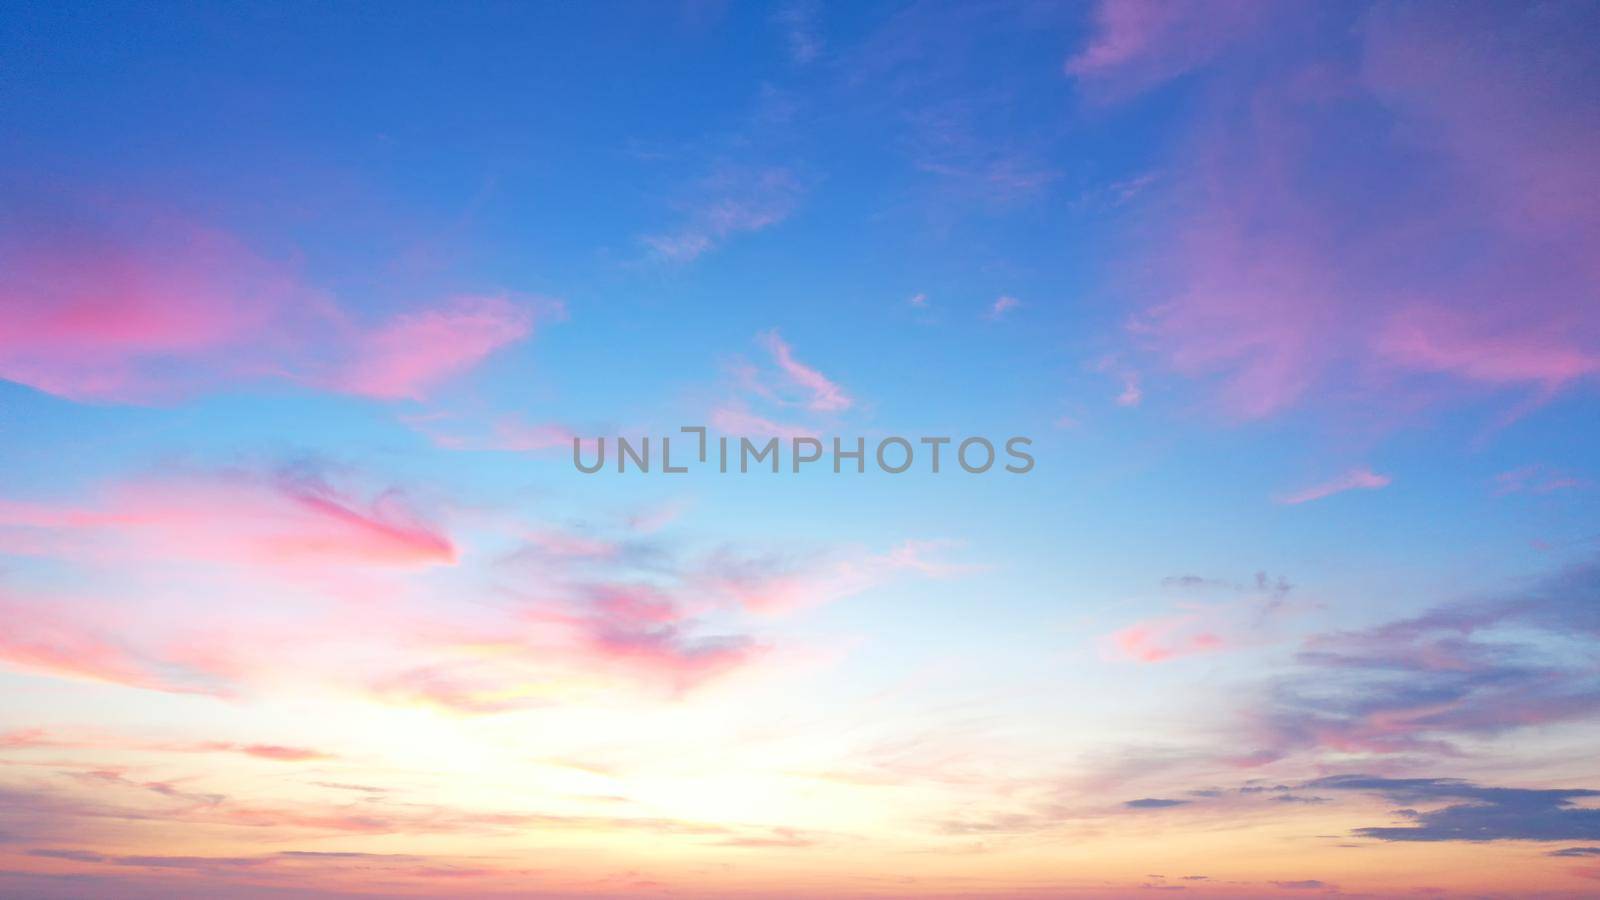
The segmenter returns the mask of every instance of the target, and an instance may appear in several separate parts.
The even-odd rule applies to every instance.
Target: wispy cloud
[[[383,399],[424,399],[440,382],[471,369],[495,351],[530,334],[534,323],[533,311],[501,297],[456,297],[439,308],[402,314],[354,340],[350,357],[327,381],[331,387],[342,392]]]
[[[810,0],[793,0],[780,8],[773,16],[773,20],[780,29],[792,62],[802,66],[815,62],[821,54],[824,48],[818,21],[819,15],[818,5]]]
[[[685,222],[675,229],[645,236],[641,239],[658,260],[684,264],[693,261],[737,235],[761,231],[782,222],[793,213],[803,193],[801,181],[791,170],[780,166],[750,169],[725,169],[703,180],[695,188],[696,197],[689,202]]]
[[[1495,494],[1500,495],[1524,493],[1535,494],[1544,494],[1590,487],[1590,482],[1585,479],[1541,465],[1535,464],[1503,472],[1495,476]]]
[[[837,412],[849,409],[855,402],[841,387],[814,368],[803,363],[796,359],[790,346],[775,329],[759,335],[757,340],[765,348],[788,383],[805,394],[803,405],[812,412]]]
[[[1457,752],[1454,742],[1466,737],[1488,737],[1539,725],[1583,719],[1600,710],[1600,688],[1593,680],[1593,655],[1586,643],[1600,628],[1591,599],[1597,582],[1597,567],[1587,564],[1543,579],[1502,597],[1453,603],[1418,616],[1362,630],[1316,635],[1306,641],[1298,657],[1300,670],[1278,678],[1261,707],[1245,711],[1253,744],[1245,759],[1251,762],[1271,761],[1297,751],[1451,756]]]
[[[400,421],[426,437],[434,446],[447,450],[528,453],[568,448],[576,434],[570,426],[554,421],[534,422],[516,414],[506,414],[483,418],[459,415],[448,410],[437,410],[431,412],[401,416]]]
[[[857,404],[855,398],[838,383],[813,366],[798,359],[791,345],[775,329],[757,334],[755,341],[766,351],[771,366],[761,366],[739,357],[730,364],[729,396],[717,403],[709,413],[709,421],[714,428],[731,436],[794,438],[801,437],[815,438],[829,417],[849,410]]]
[[[0,612],[9,624],[0,636],[0,665],[22,672],[180,694],[229,695],[235,690],[227,673],[212,670],[200,662],[189,662],[171,648],[148,649],[126,635],[106,605],[77,601],[65,609],[60,597],[34,598],[0,590]]]
[[[810,427],[796,423],[782,422],[753,413],[744,403],[732,402],[713,409],[710,414],[710,424],[717,430],[729,435],[755,437],[777,437],[783,439],[790,439],[798,437],[816,437],[817,432]]]
[[[1128,801],[1123,804],[1128,809],[1164,809],[1186,805],[1192,801],[1179,799],[1159,798],[1142,798]]]
[[[1297,505],[1322,499],[1351,490],[1373,490],[1387,487],[1393,480],[1388,476],[1374,473],[1367,469],[1360,468],[1351,470],[1336,478],[1302,489],[1279,495],[1275,499],[1277,503],[1288,505]]]
[[[1146,618],[1112,633],[1102,641],[1109,658],[1144,663],[1161,663],[1186,657],[1259,646],[1272,640],[1280,619],[1291,610],[1290,585],[1284,578],[1271,579],[1264,573],[1258,573],[1253,584],[1236,584],[1226,581],[1187,576],[1164,579],[1162,585],[1186,591],[1217,591],[1245,594],[1241,599],[1204,603],[1191,601],[1184,603],[1178,612]]]
[[[0,526],[50,535],[61,549],[82,546],[96,554],[122,545],[122,557],[140,556],[267,565],[338,565],[421,566],[454,563],[457,553],[448,536],[413,512],[400,492],[389,492],[365,501],[346,493],[312,468],[293,467],[270,471],[233,470],[177,472],[118,483],[96,506],[81,506],[0,500]]]
[[[1430,810],[1402,809],[1395,814],[1411,824],[1357,828],[1358,835],[1386,841],[1412,842],[1522,840],[1545,841],[1568,840],[1600,840],[1600,809],[1577,806],[1576,802],[1600,796],[1600,791],[1587,789],[1541,789],[1486,787],[1462,780],[1433,778],[1392,778],[1363,775],[1340,775],[1315,780],[1307,785],[1316,789],[1371,792],[1411,807],[1429,803],[1446,804]]]
[[[1105,101],[1124,99],[1200,67],[1223,53],[1228,47],[1259,32],[1273,5],[1265,0],[1222,0],[1218,2],[1143,0],[1099,0],[1094,9],[1094,32],[1087,45],[1065,62],[1064,71],[1080,80],[1095,97]]]
[[[1144,396],[1141,374],[1138,370],[1115,355],[1105,355],[1088,363],[1087,368],[1091,371],[1108,374],[1117,380],[1121,386],[1121,391],[1113,398],[1116,405],[1124,407],[1136,407],[1142,403]]]
[[[985,315],[990,321],[998,321],[1021,306],[1021,301],[1014,297],[1007,295],[1002,295],[995,300],[990,305]]]

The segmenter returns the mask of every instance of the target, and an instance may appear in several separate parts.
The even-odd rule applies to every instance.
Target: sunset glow
[[[0,898],[921,898],[1600,897],[1600,4],[1585,1],[1087,0],[1083,2],[0,3]]]

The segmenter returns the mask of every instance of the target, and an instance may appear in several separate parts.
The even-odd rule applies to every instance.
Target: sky
[[[1600,890],[1600,165],[1600,7],[1592,3],[1113,0],[1073,3],[5,3],[0,37],[0,896],[26,898],[760,898],[1479,897],[1578,898]],[[779,448],[780,470],[616,471],[619,436],[697,464],[688,427]],[[997,447],[997,465],[969,473],[953,454],[970,437]],[[914,450],[906,472],[885,472],[873,450],[894,437]],[[833,439],[866,447],[865,471],[833,471]],[[585,475],[585,462],[605,439],[612,465]],[[923,438],[950,438],[936,473]],[[1034,464],[1007,472],[1014,437]]]

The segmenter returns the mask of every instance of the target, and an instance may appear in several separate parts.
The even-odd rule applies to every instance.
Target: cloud
[[[0,663],[17,671],[173,693],[229,696],[234,690],[226,673],[211,670],[200,662],[186,662],[172,648],[146,649],[130,638],[101,604],[64,603],[61,597],[27,598],[0,588],[0,615],[8,624],[0,635]]]
[[[791,347],[775,329],[758,334],[755,341],[766,350],[772,364],[770,368],[764,368],[742,359],[735,359],[729,366],[731,378],[730,393],[735,393],[714,406],[708,415],[712,427],[730,436],[775,437],[787,440],[799,437],[816,438],[820,429],[814,425],[790,420],[798,409],[813,416],[824,417],[850,410],[856,401],[844,388],[815,368],[797,359]],[[730,445],[735,452],[737,441],[730,439]]]
[[[1550,852],[1547,855],[1554,857],[1575,858],[1584,858],[1600,856],[1600,847],[1573,847]]]
[[[577,435],[572,428],[557,422],[530,422],[516,414],[501,415],[481,422],[443,409],[431,412],[401,416],[400,421],[424,436],[436,447],[447,450],[528,453],[569,448]]]
[[[1216,651],[1226,647],[1223,638],[1209,631],[1184,634],[1177,633],[1196,621],[1196,616],[1184,615],[1147,620],[1127,627],[1111,635],[1109,641],[1117,654],[1133,661],[1149,663],[1162,662],[1185,656]]]
[[[720,846],[751,848],[803,848],[816,846],[819,842],[817,838],[806,836],[791,828],[776,828],[768,835],[755,835],[729,838],[716,843]]]
[[[1351,470],[1336,478],[1310,487],[1278,496],[1274,501],[1286,505],[1295,505],[1322,499],[1340,493],[1352,490],[1374,490],[1388,486],[1392,480],[1389,476],[1374,473],[1367,469],[1360,468]]]
[[[61,202],[30,207],[26,231],[0,222],[0,377],[75,401],[149,402],[274,379],[380,399],[421,399],[446,379],[461,375],[495,351],[530,334],[535,311],[555,308],[496,297],[459,297],[408,311],[370,325],[357,322],[330,294],[307,284],[293,268],[261,257],[232,235],[179,218],[108,204],[72,206]]]
[[[1130,809],[1161,809],[1187,805],[1192,802],[1187,800],[1158,798],[1143,798],[1124,802],[1124,806]]]
[[[243,744],[227,742],[208,742],[189,748],[197,752],[223,752],[240,754],[256,758],[285,762],[305,762],[324,761],[336,758],[333,754],[311,748],[270,744]]]
[[[1591,484],[1584,479],[1535,464],[1504,472],[1495,476],[1495,495],[1523,493],[1544,494],[1587,487]]]
[[[364,492],[353,469],[326,475],[319,466],[301,464],[274,468],[195,469],[173,468],[115,482],[80,503],[0,500],[0,548],[61,561],[71,576],[67,582],[0,588],[0,603],[12,625],[0,640],[0,662],[27,672],[103,682],[158,691],[230,697],[262,683],[316,677],[316,659],[334,645],[371,647],[387,640],[359,621],[364,605],[382,599],[392,607],[405,602],[415,588],[393,578],[394,573],[455,564],[458,550],[452,538],[399,489]],[[242,744],[238,751],[258,756],[294,754],[298,748]],[[285,666],[282,647],[294,647],[295,666]]]
[[[1206,73],[1195,99],[1206,111],[1174,145],[1161,200],[1146,209],[1125,261],[1129,288],[1149,298],[1128,325],[1132,339],[1174,371],[1203,381],[1231,419],[1259,419],[1309,404],[1369,410],[1380,401],[1400,411],[1480,394],[1515,392],[1522,410],[1592,380],[1600,368],[1600,313],[1582,301],[1600,287],[1600,210],[1575,200],[1600,191],[1600,175],[1584,162],[1600,144],[1600,129],[1587,104],[1596,52],[1580,7],[1469,4],[1458,11],[1393,3],[1344,7],[1351,31],[1255,30],[1269,21],[1249,12],[1282,4],[1178,4],[1104,3],[1101,36],[1071,67],[1084,79],[1103,77],[1127,92],[1197,66],[1230,44],[1228,71]]]
[[[75,400],[116,400],[152,397],[178,387],[195,387],[195,372],[169,373],[176,363],[236,372],[222,351],[274,344],[274,330],[285,316],[297,315],[316,320],[322,299],[304,289],[293,275],[256,256],[229,235],[191,223],[139,217],[106,210],[69,210],[42,206],[0,228],[0,377]],[[8,224],[24,218],[31,224],[26,230]]]
[[[440,307],[398,315],[372,330],[355,336],[347,359],[325,383],[340,392],[388,400],[404,399],[422,400],[441,382],[469,370],[497,350],[530,335],[535,320],[531,311],[500,296],[456,297]]]
[[[592,657],[645,672],[650,677],[663,679],[673,692],[681,692],[741,664],[764,649],[744,635],[692,636],[685,628],[690,618],[677,603],[644,587],[622,585],[604,585],[591,590],[585,609],[579,616]]]
[[[1138,406],[1142,401],[1143,393],[1138,381],[1137,374],[1125,377],[1122,391],[1117,396],[1114,401],[1117,405],[1127,407]]]
[[[1123,362],[1115,355],[1106,355],[1090,362],[1085,366],[1089,371],[1108,374],[1117,379],[1121,385],[1121,391],[1113,400],[1118,406],[1135,407],[1142,403],[1143,395],[1142,380],[1139,371]]]
[[[1143,619],[1108,635],[1103,641],[1107,657],[1143,663],[1161,663],[1185,657],[1259,645],[1271,639],[1273,630],[1281,616],[1290,610],[1288,598],[1291,586],[1284,578],[1271,579],[1264,573],[1257,573],[1253,584],[1241,584],[1196,576],[1180,576],[1163,579],[1162,586],[1191,591],[1245,593],[1246,598],[1219,603],[1184,603],[1180,612]]]
[[[1600,840],[1600,809],[1574,806],[1575,801],[1600,797],[1600,791],[1585,789],[1535,789],[1486,787],[1454,779],[1422,778],[1389,778],[1361,775],[1344,775],[1317,779],[1307,785],[1318,789],[1360,791],[1378,794],[1398,803],[1413,805],[1440,803],[1447,804],[1431,810],[1401,809],[1395,814],[1412,823],[1408,825],[1358,828],[1356,834],[1381,840],[1417,842],[1519,840]]]
[[[1442,373],[1492,386],[1531,384],[1547,395],[1600,370],[1600,355],[1570,344],[1560,335],[1530,334],[1493,334],[1482,317],[1436,306],[1421,306],[1397,312],[1384,325],[1372,344],[1379,357],[1398,366],[1424,372]]]
[[[837,412],[849,409],[854,401],[840,386],[815,369],[797,360],[794,356],[791,348],[775,329],[758,335],[757,340],[768,352],[789,385],[801,391],[806,396],[802,402],[806,409],[815,412]]]
[[[950,83],[948,91],[938,91],[928,79],[930,69],[919,61],[912,79],[929,92],[921,99],[909,100],[904,89],[893,92],[897,117],[908,130],[902,142],[908,148],[912,169],[927,176],[927,203],[938,218],[963,215],[974,208],[992,214],[1045,197],[1061,175],[1039,140],[1020,137],[1014,122],[997,115],[996,106],[987,97],[971,95],[969,85]],[[961,18],[960,10],[928,13]],[[983,26],[963,22],[970,34]],[[981,73],[989,79],[996,74],[991,68]],[[990,22],[1004,21],[998,16]]]
[[[1167,0],[1102,0],[1094,6],[1094,33],[1088,44],[1064,64],[1065,71],[1079,80],[1086,90],[1102,101],[1123,100],[1208,63],[1232,45],[1259,32],[1273,6],[1268,0]]]
[[[1021,301],[1012,296],[1002,295],[991,304],[985,316],[992,321],[997,321],[1021,306]]]
[[[1330,750],[1343,753],[1454,755],[1459,737],[1489,737],[1543,724],[1588,719],[1600,712],[1600,679],[1595,674],[1592,639],[1600,633],[1600,615],[1592,602],[1600,583],[1600,567],[1588,563],[1547,577],[1503,596],[1447,604],[1424,614],[1357,631],[1327,633],[1308,638],[1298,656],[1299,670],[1276,680],[1262,708],[1250,711],[1248,732],[1258,748],[1245,762],[1271,761],[1298,750]]]
[[[563,703],[616,690],[675,698],[687,696],[773,655],[772,643],[730,622],[740,615],[779,616],[845,599],[905,575],[933,578],[958,577],[976,568],[941,558],[952,544],[940,541],[906,541],[880,553],[853,551],[811,555],[747,555],[725,547],[698,561],[651,559],[636,579],[626,578],[627,556],[607,557],[594,578],[584,578],[580,567],[588,557],[519,556],[530,585],[517,592],[507,619],[496,618],[479,624],[447,623],[421,628],[402,643],[408,663],[369,679],[368,693],[384,702],[427,707],[464,715],[482,715]]]
[[[675,230],[649,235],[641,239],[656,259],[674,263],[688,263],[715,249],[737,235],[761,231],[780,223],[790,217],[804,192],[799,178],[786,167],[745,168],[725,168],[698,183],[695,188],[696,197],[689,205],[686,221]]]
[[[319,762],[337,759],[337,755],[312,748],[274,744],[219,741],[184,742],[138,740],[123,736],[96,734],[74,736],[62,735],[43,729],[14,729],[0,734],[0,750],[53,748],[116,750],[195,754],[224,753],[282,762]]]
[[[798,65],[803,66],[815,62],[824,49],[817,22],[818,14],[817,4],[804,0],[796,0],[781,7],[773,16],[773,20],[779,27],[786,44],[791,61]]]
[[[716,430],[735,437],[775,437],[786,440],[798,437],[817,437],[817,432],[811,428],[798,424],[777,421],[753,413],[747,406],[737,403],[731,403],[713,409],[710,414],[710,424]],[[730,441],[730,461],[736,454],[736,441]]]
[[[118,546],[128,554],[210,562],[224,561],[272,566],[305,565],[423,566],[454,563],[457,551],[448,536],[409,507],[402,492],[391,490],[365,500],[335,485],[312,467],[303,465],[262,472],[249,470],[183,471],[125,481],[111,489],[100,503],[88,507],[0,500],[0,537],[7,528],[45,534],[64,550],[82,546],[97,554]]]
[[[691,593],[710,596],[753,612],[765,614],[788,613],[829,603],[867,591],[900,575],[915,575],[931,578],[953,578],[983,570],[981,566],[952,562],[942,557],[959,545],[954,542],[906,540],[881,553],[855,551],[818,556],[746,555],[725,548],[714,553],[687,577],[687,586]]]
[[[161,691],[232,697],[306,684],[337,685],[387,703],[424,706],[465,714],[489,714],[619,694],[679,698],[761,661],[773,646],[739,621],[839,600],[900,576],[953,577],[971,568],[945,558],[943,541],[907,541],[879,553],[851,549],[807,555],[754,557],[726,548],[692,557],[641,544],[634,525],[616,521],[612,530],[476,517],[473,535],[511,548],[491,558],[496,582],[475,604],[446,604],[431,581],[399,578],[396,573],[453,564],[461,553],[451,535],[402,491],[361,492],[358,473],[299,466],[270,470],[175,470],[114,483],[88,503],[0,503],[0,542],[27,533],[32,551],[78,564],[86,586],[81,596],[53,590],[10,591],[0,599],[10,624],[0,642],[0,663],[25,671]],[[150,749],[226,753],[282,762],[325,761],[325,751],[290,744],[214,741]],[[181,564],[194,590],[153,595],[144,584],[169,584],[174,563]],[[385,627],[371,627],[381,609]]]

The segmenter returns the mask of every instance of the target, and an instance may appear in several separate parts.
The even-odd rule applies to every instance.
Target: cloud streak
[[[1374,490],[1386,487],[1392,483],[1392,479],[1388,476],[1375,473],[1365,468],[1353,469],[1334,479],[1277,496],[1275,502],[1285,505],[1297,505],[1323,499],[1337,494],[1355,490]]]
[[[803,405],[812,412],[827,413],[848,410],[855,402],[839,385],[814,368],[803,363],[796,359],[790,346],[775,329],[759,335],[757,340],[768,352],[787,382],[804,395]]]
[[[1395,815],[1409,821],[1410,825],[1361,827],[1356,834],[1390,842],[1416,842],[1522,840],[1543,841],[1600,839],[1600,809],[1580,807],[1575,802],[1600,796],[1600,791],[1585,789],[1537,789],[1486,787],[1455,779],[1419,778],[1400,779],[1357,775],[1345,775],[1319,779],[1308,784],[1317,789],[1371,792],[1410,806],[1436,802],[1445,804],[1431,810],[1401,809]]]

